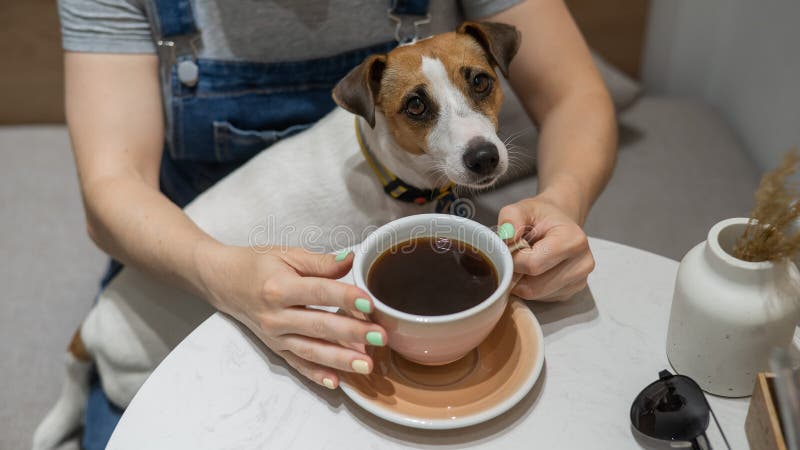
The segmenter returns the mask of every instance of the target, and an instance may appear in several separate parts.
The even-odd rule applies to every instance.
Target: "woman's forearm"
[[[125,176],[109,176],[94,179],[84,184],[83,189],[89,234],[95,243],[103,250],[124,264],[136,266],[158,277],[175,283],[203,297],[208,297],[198,266],[209,250],[219,245],[216,241],[196,226],[183,211],[150,185],[135,177]]]
[[[552,199],[574,218],[578,224],[583,224],[592,205],[602,191],[612,174],[616,156],[617,131],[613,108],[607,94],[603,92],[578,94],[571,98],[567,98],[549,112],[540,126],[540,133],[538,153],[539,194]]]

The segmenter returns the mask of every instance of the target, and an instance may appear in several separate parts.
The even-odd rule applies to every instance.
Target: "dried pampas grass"
[[[749,222],[734,248],[733,256],[746,261],[774,261],[786,258],[793,259],[800,251],[800,230],[791,227],[800,216],[800,191],[797,184],[790,182],[789,178],[797,171],[800,158],[799,152],[795,149],[788,152],[781,163],[775,170],[764,175],[755,196],[756,202]]]

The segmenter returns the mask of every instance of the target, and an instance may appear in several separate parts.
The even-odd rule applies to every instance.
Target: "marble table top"
[[[389,423],[366,412],[346,397],[341,390],[330,391],[301,378],[235,321],[219,313],[209,318],[167,356],[137,394],[123,416],[110,441],[108,449],[281,449],[514,448],[569,449],[668,448],[636,435],[629,423],[630,404],[643,387],[657,379],[659,370],[670,368],[665,352],[666,331],[677,261],[616,243],[592,238],[589,242],[598,264],[589,279],[589,288],[570,301],[561,303],[527,303],[543,327],[545,339],[545,369],[531,392],[510,411],[490,421],[464,429],[437,431],[417,430]],[[729,399],[707,395],[733,449],[748,448],[743,427],[749,399]],[[712,420],[707,433],[715,449],[725,448]]]

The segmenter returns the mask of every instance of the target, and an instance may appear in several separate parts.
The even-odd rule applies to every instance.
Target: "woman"
[[[335,369],[351,371],[353,358],[371,361],[361,349],[370,342],[351,342],[367,324],[355,319],[295,307],[309,303],[334,303],[369,310],[372,302],[362,290],[333,281],[348,271],[353,257],[342,260],[294,249],[264,253],[218,243],[195,226],[180,207],[274,141],[303,129],[334,108],[329,89],[369,53],[384,52],[396,45],[394,16],[401,20],[400,38],[414,32],[429,34],[452,30],[464,19],[505,22],[516,26],[522,33],[522,45],[510,69],[510,83],[531,118],[540,125],[538,194],[502,208],[497,223],[510,222],[533,243],[532,249],[515,254],[515,270],[526,275],[513,292],[526,299],[564,300],[584,288],[594,262],[581,227],[591,206],[612,173],[616,147],[616,130],[611,102],[584,43],[562,0],[411,0],[241,1],[185,0],[60,0],[66,79],[66,112],[86,212],[88,233],[99,247],[121,263],[134,265],[185,288],[243,323],[301,374],[332,389],[339,385]],[[86,414],[84,448],[104,448],[121,412],[108,402],[95,381]],[[414,27],[407,24],[429,15],[431,22]],[[103,282],[107,283],[120,266],[114,262]],[[320,325],[326,328],[328,340],[316,339]],[[339,346],[339,341],[357,344],[354,348]]]

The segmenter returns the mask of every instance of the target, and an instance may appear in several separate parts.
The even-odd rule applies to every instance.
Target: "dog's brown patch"
[[[74,332],[68,348],[68,352],[72,354],[74,357],[80,361],[86,362],[90,362],[91,358],[81,338],[80,332],[80,328]]]
[[[451,32],[434,36],[411,45],[398,47],[388,54],[376,102],[376,106],[386,119],[389,124],[388,128],[399,145],[411,154],[421,154],[426,152],[427,137],[435,125],[436,116],[426,120],[415,120],[405,115],[405,104],[409,94],[420,88],[428,86],[428,81],[422,70],[422,57],[438,59],[444,66],[451,83],[460,91],[475,110],[479,111],[487,117],[497,126],[499,122],[497,118],[503,99],[491,57],[472,36],[463,33]],[[484,73],[492,79],[491,92],[484,96],[475,95],[466,74],[473,74],[477,72]],[[429,87],[429,102],[434,103]],[[430,105],[434,110],[437,105]]]

